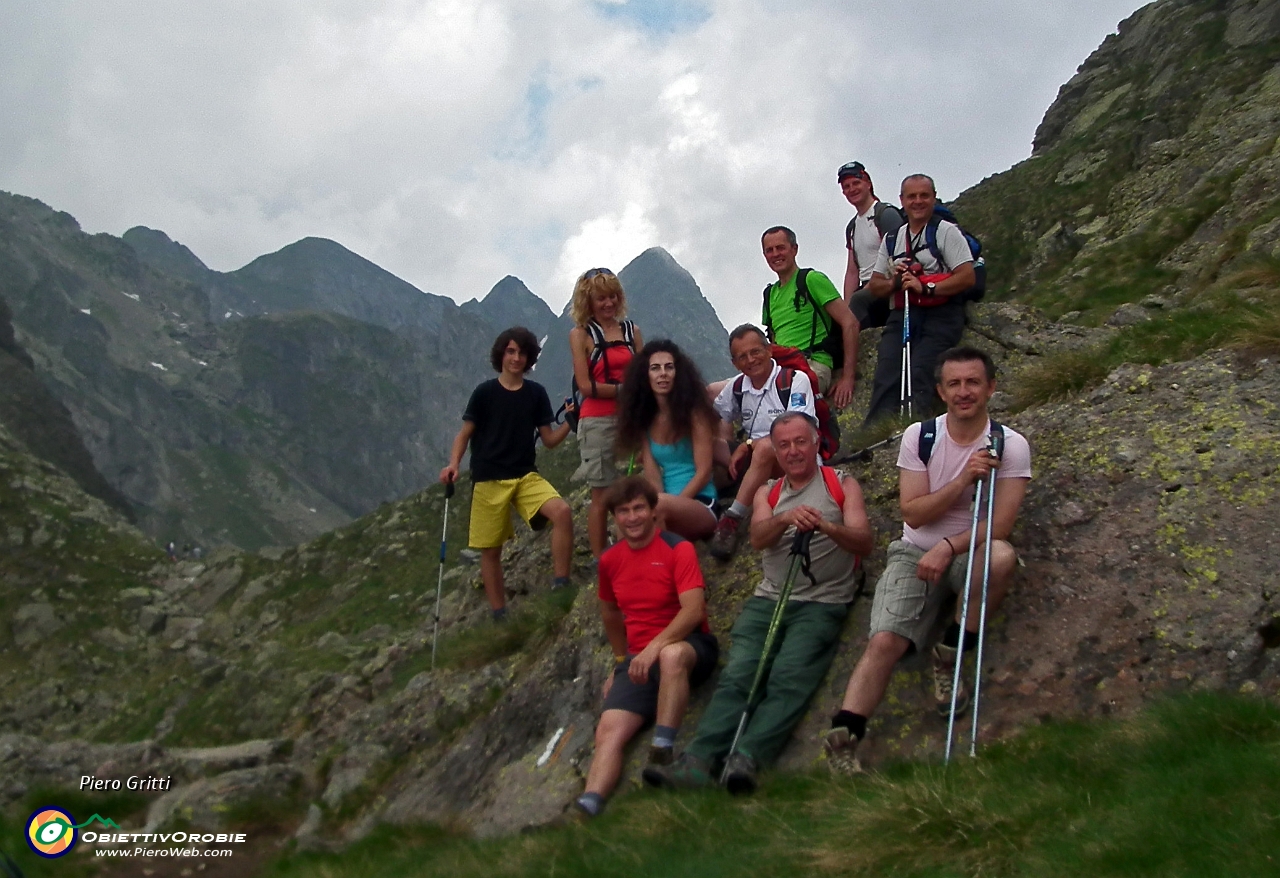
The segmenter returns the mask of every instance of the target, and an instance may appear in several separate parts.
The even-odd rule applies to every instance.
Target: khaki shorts
[[[871,615],[870,635],[886,630],[913,641],[918,651],[923,652],[939,613],[949,595],[962,593],[967,565],[968,552],[953,557],[939,584],[933,586],[916,576],[917,564],[926,552],[902,540],[895,540],[888,548],[886,567],[876,585]],[[979,568],[978,573],[979,591],[981,581]]]
[[[572,477],[576,480],[585,480],[591,488],[604,488],[612,484],[621,474],[618,470],[615,459],[614,446],[616,435],[616,418],[612,416],[582,418],[578,425],[577,439],[581,460],[581,464]]]
[[[818,380],[818,385],[817,392],[825,395],[830,390],[833,380],[833,371],[831,367],[810,358],[809,363],[810,369]]]
[[[527,523],[547,501],[560,497],[554,487],[535,471],[517,479],[480,481],[475,483],[472,497],[469,534],[469,547],[480,549],[499,547],[515,533],[511,519],[512,506]]]

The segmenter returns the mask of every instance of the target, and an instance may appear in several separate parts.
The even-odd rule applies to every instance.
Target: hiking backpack
[[[775,387],[784,409],[790,409],[792,400],[791,389],[795,372],[800,370],[808,377],[814,397],[814,409],[818,421],[819,449],[822,460],[828,460],[837,453],[840,442],[840,428],[824,397],[816,390],[818,383],[803,353],[796,348],[771,344],[771,357],[781,367],[775,379]],[[732,391],[736,407],[741,412],[746,375],[739,374],[734,381]]]
[[[899,208],[877,199],[873,209],[873,223],[882,240],[886,235],[897,231],[906,221],[904,214]],[[855,215],[848,223],[845,231],[847,248],[852,250],[855,225],[859,215]]]
[[[605,356],[607,348],[625,346],[635,352],[634,333],[634,324],[630,319],[621,321],[623,339],[616,341],[606,341],[602,327],[594,320],[589,321],[583,328],[589,335],[593,343],[593,349],[588,361],[588,369],[593,391],[595,390],[594,366]],[[573,432],[577,433],[580,406],[583,398],[575,376],[571,376],[571,386],[569,395],[566,400],[566,405],[561,407],[565,419],[570,425]],[[609,380],[606,367],[606,384],[621,384],[621,375],[618,380]],[[569,412],[567,403],[572,402],[573,409]]]
[[[796,291],[794,299],[794,308],[799,311],[805,299],[812,305],[812,312],[810,345],[799,351],[807,357],[815,352],[824,352],[831,356],[833,371],[843,368],[844,362],[844,352],[842,336],[832,318],[816,301],[809,292],[807,284],[807,277],[812,268],[799,268],[796,277]],[[765,287],[763,294],[762,320],[771,342],[775,341],[770,310],[770,292],[774,285],[770,284]],[[819,322],[825,327],[826,336],[820,341],[816,340]],[[813,385],[816,393],[817,385],[816,380]]]
[[[964,292],[947,298],[963,302],[983,300],[986,289],[986,269],[980,240],[960,226],[953,212],[941,203],[937,203],[925,229],[925,246],[948,274],[952,269],[946,265],[937,242],[939,222],[943,220],[953,223],[959,228],[967,243],[973,258],[973,265],[975,276],[974,284]],[[884,243],[891,258],[895,251],[898,231],[885,234]],[[911,301],[915,304],[915,296]]]
[[[935,417],[922,423],[918,441],[917,453],[922,462],[927,466],[931,457],[934,446],[936,442],[938,427],[938,419]],[[989,434],[998,430],[1003,432],[1003,426],[994,420],[990,420]]]

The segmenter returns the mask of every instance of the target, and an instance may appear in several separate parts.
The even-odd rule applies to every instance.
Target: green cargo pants
[[[740,740],[737,750],[753,758],[759,766],[770,765],[781,751],[834,658],[848,605],[792,601],[787,604],[773,645],[772,654],[756,698],[757,703]],[[726,757],[746,703],[776,602],[753,596],[747,600],[731,632],[732,643],[725,668],[687,752],[713,763]]]

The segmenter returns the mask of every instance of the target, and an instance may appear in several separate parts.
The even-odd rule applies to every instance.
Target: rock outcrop
[[[1032,157],[964,192],[954,206],[966,224],[983,237],[994,292],[1042,306],[1053,316],[1081,310],[1080,320],[1097,324],[1106,319],[1118,304],[1155,293],[1167,296],[1191,293],[1239,269],[1280,255],[1280,218],[1275,207],[1280,168],[1280,20],[1272,4],[1250,0],[1162,0],[1134,12],[1061,89],[1037,131]]]

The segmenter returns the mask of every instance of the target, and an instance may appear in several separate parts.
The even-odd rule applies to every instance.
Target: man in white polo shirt
[[[730,335],[730,357],[740,373],[723,386],[714,403],[728,438],[737,422],[748,437],[732,454],[729,466],[730,477],[735,478],[742,472],[742,482],[732,505],[721,518],[710,544],[710,554],[719,560],[729,560],[735,550],[741,524],[750,512],[752,500],[759,488],[771,478],[778,478],[781,473],[769,436],[773,421],[785,411],[801,411],[816,420],[813,391],[808,376],[801,370],[784,370],[772,359],[769,341],[757,326],[745,324],[734,329]],[[780,390],[786,391],[786,399],[781,399]]]
[[[1003,425],[1004,458],[992,458],[987,447],[992,424],[986,407],[995,389],[995,368],[989,356],[975,348],[959,347],[944,351],[938,359],[937,388],[947,407],[947,413],[928,422],[912,424],[903,434],[899,455],[900,504],[904,517],[903,536],[888,547],[886,567],[876,585],[868,645],[850,677],[842,705],[823,741],[831,770],[840,775],[858,771],[854,750],[866,733],[867,721],[883,697],[897,661],[913,650],[923,651],[939,613],[949,595],[963,593],[976,482],[993,474],[997,480],[992,525],[991,564],[988,586],[988,619],[999,609],[1016,568],[1016,552],[1008,541],[1031,476],[1030,448],[1023,436]],[[949,714],[957,649],[962,630],[966,654],[973,655],[981,616],[980,601],[971,600],[968,617],[960,620],[961,602],[957,601],[956,614],[933,651],[934,693],[939,715]],[[957,698],[957,714],[969,706],[964,680]],[[981,590],[983,561],[975,558],[973,577]],[[980,519],[976,543],[983,546],[987,521]]]

